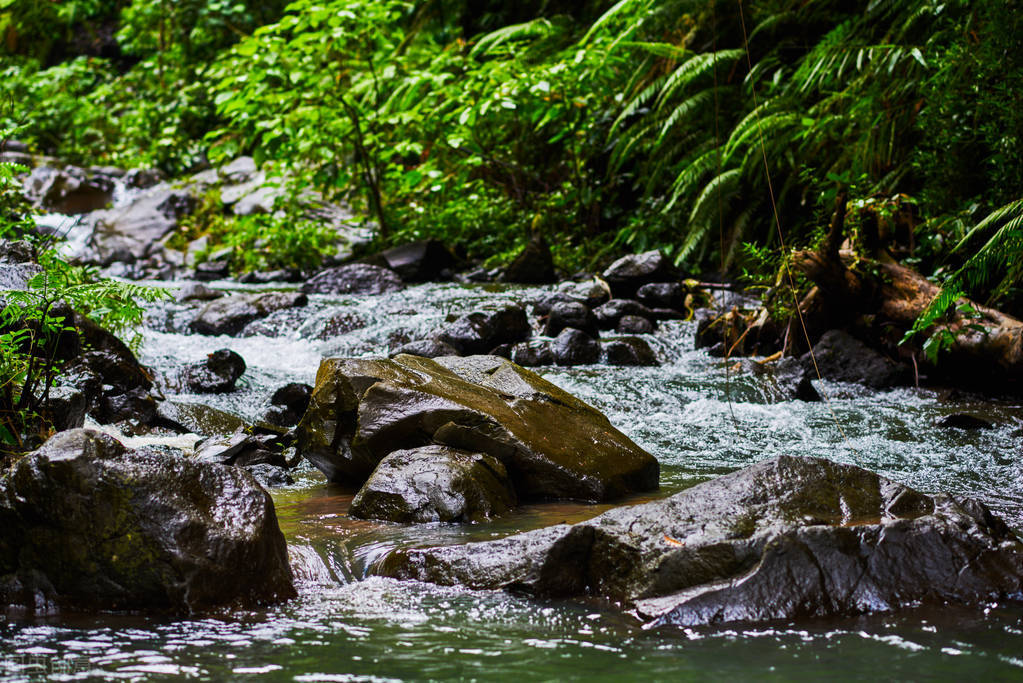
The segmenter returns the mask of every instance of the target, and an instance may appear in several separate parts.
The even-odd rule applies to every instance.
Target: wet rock
[[[124,182],[126,186],[137,189],[148,189],[166,180],[165,174],[158,169],[149,168],[147,169],[133,169],[128,171],[124,177]]]
[[[209,355],[204,360],[189,364],[181,368],[178,380],[179,384],[188,391],[194,393],[226,393],[234,390],[237,381],[246,370],[246,363],[240,355],[229,349],[221,349]]]
[[[606,341],[603,345],[604,359],[608,365],[619,366],[657,366],[658,362],[655,354],[646,341],[637,337],[623,337]]]
[[[160,240],[177,228],[180,219],[194,210],[197,201],[188,191],[175,190],[163,184],[154,187],[127,205],[107,212],[97,220],[91,241],[99,265],[108,265],[116,261],[131,263],[149,256],[161,247]]]
[[[546,284],[555,282],[557,278],[552,255],[549,246],[544,238],[536,234],[505,270],[501,278],[504,282],[526,284]]]
[[[1023,543],[982,504],[945,495],[927,496],[862,469],[817,458],[782,456],[700,484],[664,500],[615,509],[586,522],[570,526],[564,524],[488,542],[392,552],[377,569],[388,576],[483,589],[508,588],[545,596],[606,598],[651,624],[696,625],[741,620],[750,622],[859,614],[927,603],[939,605],[1003,598],[1023,588]]]
[[[603,278],[610,286],[615,297],[622,298],[629,298],[635,296],[639,288],[646,284],[666,282],[677,278],[677,270],[669,259],[660,251],[654,250],[639,254],[627,255],[612,263],[603,273]]]
[[[24,240],[2,239],[0,242],[0,263],[7,264],[17,264],[34,263],[36,256],[35,248],[30,241]]]
[[[213,289],[201,283],[189,283],[178,290],[176,297],[177,301],[183,302],[198,301],[209,301],[227,296],[224,292]]]
[[[400,355],[392,360],[329,359],[322,361],[310,406],[296,431],[297,450],[334,481],[361,484],[385,456],[396,450],[415,448],[433,443],[493,456],[506,467],[520,498],[608,500],[636,491],[656,489],[658,481],[658,465],[655,459],[618,431],[598,411],[536,375],[504,359],[491,356],[447,357],[435,360]]]
[[[253,158],[248,156],[243,156],[235,159],[219,169],[217,173],[220,178],[229,183],[243,183],[253,178],[258,172],[258,168]]]
[[[457,260],[448,248],[438,240],[429,239],[412,242],[385,250],[380,255],[388,267],[396,273],[404,282],[423,282],[439,280],[456,265]]]
[[[524,310],[512,304],[498,308],[475,311],[460,317],[452,323],[443,331],[436,336],[437,340],[450,345],[463,355],[484,354],[502,344],[513,343],[527,339],[532,331]]]
[[[453,346],[445,342],[434,339],[414,341],[403,345],[390,355],[393,356],[404,354],[429,358],[435,358],[445,356],[453,356],[460,355],[457,349]]]
[[[651,283],[641,286],[637,291],[636,298],[642,303],[651,308],[664,308],[678,310],[684,308],[687,291],[680,282],[666,282],[664,283]]]
[[[808,352],[800,360],[809,373],[813,370],[814,360],[822,378],[827,380],[858,383],[874,389],[884,389],[909,383],[911,376],[909,369],[888,359],[842,330],[830,330],[824,334],[813,348],[813,358]]]
[[[57,431],[63,431],[83,427],[88,403],[85,394],[75,386],[57,385],[50,388],[47,400],[43,408],[44,419]]]
[[[0,479],[0,570],[0,585],[11,586],[24,576],[34,586],[43,586],[49,600],[63,608],[98,610],[166,610],[190,612],[226,605],[248,607],[287,599],[295,596],[284,538],[280,531],[269,495],[245,472],[168,455],[130,452],[109,436],[85,429],[56,434],[41,449],[20,459]],[[0,589],[0,600],[7,603],[20,598]]]
[[[301,337],[322,340],[331,339],[351,332],[366,327],[367,321],[355,312],[350,311],[330,312],[326,317],[320,316],[315,317],[302,324],[299,331]]]
[[[34,277],[42,272],[42,268],[36,264],[30,263],[19,263],[15,264],[5,263],[0,263],[0,290],[27,290],[29,281]]]
[[[570,327],[584,331],[593,338],[599,336],[597,319],[591,310],[582,303],[574,302],[556,303],[551,307],[544,330],[545,336],[556,337],[563,330]]]
[[[774,401],[785,401],[795,399],[811,402],[823,400],[811,381],[817,377],[812,369],[808,370],[799,359],[790,356],[771,363],[753,362],[750,366],[754,374],[762,377],[765,381],[765,388],[774,388]]]
[[[308,299],[304,294],[284,292],[273,292],[260,294],[237,294],[212,301],[202,308],[190,326],[193,331],[207,335],[236,335],[249,323],[276,311],[304,306],[308,303]]]
[[[248,427],[247,423],[240,417],[231,413],[199,403],[186,403],[174,401],[162,401],[157,408],[157,417],[159,424],[163,424],[174,430],[184,433],[192,433],[204,436],[225,436]]]
[[[309,293],[335,295],[346,294],[379,294],[398,291],[404,288],[401,279],[393,270],[372,265],[356,263],[331,268],[320,272],[303,285],[302,292]]]
[[[543,339],[538,340],[532,340],[516,344],[511,348],[510,358],[513,362],[523,367],[533,367],[553,365],[555,360],[550,341]]]
[[[648,319],[644,317],[635,315],[624,315],[619,320],[615,328],[618,333],[625,334],[650,334],[654,332],[655,328],[653,323]]]
[[[250,473],[257,482],[265,488],[276,488],[289,485],[294,484],[294,480],[285,468],[280,467],[269,464],[258,464],[245,467],[246,471]]]
[[[593,310],[601,330],[614,330],[618,325],[620,320],[625,316],[636,316],[650,319],[652,315],[651,310],[637,301],[629,299],[613,299]]]
[[[273,425],[284,427],[291,427],[297,425],[307,409],[312,392],[312,386],[302,383],[290,383],[277,389],[271,397],[271,407],[267,412],[265,416],[266,421]]]
[[[505,468],[497,459],[481,453],[474,453],[437,445],[430,445],[414,449],[395,451],[382,460],[353,500],[349,512],[354,517],[406,523],[441,522],[480,522],[505,513],[516,505],[516,496]]]
[[[964,413],[955,413],[946,416],[940,419],[936,422],[936,426],[943,428],[950,428],[974,430],[979,429],[990,429],[994,427],[993,423],[980,417]]]
[[[114,186],[112,181],[103,175],[88,172],[84,169],[73,167],[58,169],[47,166],[41,166],[34,169],[24,183],[25,194],[44,208],[60,213],[69,215],[82,214],[102,209],[110,203],[112,199]]]
[[[61,381],[80,390],[87,400],[87,412],[102,424],[126,420],[149,422],[156,416],[156,403],[150,392],[153,386],[153,373],[140,364],[132,352],[121,340],[85,316],[74,314],[73,318],[82,351],[69,360],[63,369]]]
[[[230,261],[226,259],[221,260],[210,260],[204,261],[196,265],[194,271],[194,279],[206,282],[220,280],[228,278],[230,274]]]
[[[296,412],[304,413],[308,406],[312,393],[312,388],[309,384],[293,382],[276,389],[271,397],[271,404],[286,407]]]
[[[237,432],[226,436],[215,436],[206,438],[195,445],[194,459],[204,462],[241,467],[249,467],[262,464],[286,468],[287,463],[280,449],[276,448],[265,439],[243,432]]]
[[[572,366],[597,363],[600,358],[600,344],[591,336],[580,330],[572,328],[566,328],[551,342],[551,350],[555,363],[562,366]]]

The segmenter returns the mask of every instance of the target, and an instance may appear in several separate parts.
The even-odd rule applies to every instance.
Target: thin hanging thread
[[[775,196],[761,123],[758,101],[754,84],[751,80],[750,89],[753,97],[754,113],[757,124],[759,144],[761,148],[772,211],[782,254],[787,252]],[[823,380],[798,300],[793,276],[787,259],[783,259],[783,265],[789,284],[794,306],[807,344],[817,379]],[[821,390],[820,393],[845,444],[859,457],[858,451],[853,447],[837,417],[827,392]],[[742,0],[737,1],[743,36],[743,43],[749,71],[752,75],[753,68],[748,41],[748,35],[744,17]]]

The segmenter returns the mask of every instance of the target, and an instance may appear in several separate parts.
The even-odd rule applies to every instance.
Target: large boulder
[[[603,273],[603,278],[609,285],[614,296],[623,298],[635,296],[640,287],[647,284],[671,281],[677,278],[677,270],[671,260],[657,249],[643,253],[627,255],[613,262]]]
[[[277,311],[304,306],[308,303],[308,298],[305,294],[290,292],[271,292],[259,294],[238,294],[213,300],[202,308],[190,324],[191,329],[195,332],[206,335],[236,335],[250,322],[267,316]]]
[[[495,308],[479,310],[459,317],[435,337],[439,341],[450,345],[463,355],[486,354],[502,344],[512,344],[527,339],[532,331],[525,312],[521,307],[511,304]]]
[[[390,269],[397,273],[404,282],[419,282],[434,281],[440,279],[456,265],[457,260],[444,244],[434,239],[428,239],[411,242],[388,249],[380,253],[380,256]]]
[[[658,488],[658,462],[621,433],[598,411],[550,383],[503,358],[491,356],[431,359],[403,355],[387,360],[329,358],[321,362],[311,403],[296,431],[297,450],[333,480],[358,485],[364,482],[380,461],[395,450],[415,448],[433,443],[493,456],[507,468],[519,496],[526,499],[571,499],[599,501]]]
[[[176,228],[180,219],[193,211],[197,202],[188,191],[173,189],[164,183],[154,187],[126,206],[107,212],[97,220],[91,240],[96,260],[102,265],[108,265],[116,261],[131,263],[145,258],[162,249],[160,240]]]
[[[516,496],[506,469],[499,461],[491,456],[437,445],[429,445],[420,448],[395,451],[382,460],[353,500],[349,512],[353,517],[398,522],[479,522],[505,513],[516,505]]]
[[[911,374],[908,368],[889,359],[844,331],[838,330],[830,330],[824,334],[813,348],[813,355],[807,353],[800,359],[806,373],[815,373],[814,368],[815,363],[822,378],[827,380],[859,383],[874,389],[884,389],[906,384],[911,381]]]
[[[504,272],[501,279],[505,282],[527,284],[548,284],[557,281],[557,276],[550,248],[545,239],[539,235],[535,235],[507,267]]]
[[[63,214],[82,214],[102,209],[110,203],[113,197],[114,183],[106,176],[75,167],[60,169],[47,166],[41,166],[34,169],[26,179],[24,185],[25,193],[42,207]]]
[[[307,293],[335,295],[350,294],[360,295],[365,294],[379,294],[398,291],[403,289],[402,279],[391,269],[367,264],[355,263],[330,268],[318,273],[303,285],[302,291]]]
[[[42,448],[18,460],[0,480],[0,604],[49,603],[66,609],[199,611],[223,605],[250,606],[283,600],[295,596],[285,543],[269,495],[246,473],[238,469],[195,462],[178,456],[131,452],[107,435],[80,429],[55,435]]]
[[[738,620],[751,621],[860,614],[925,603],[974,602],[1011,595],[1023,589],[1023,543],[982,504],[945,495],[927,496],[865,470],[821,459],[782,456],[696,486],[664,500],[613,510],[581,524],[560,525],[488,542],[393,552],[377,570],[384,575],[484,589],[512,588],[546,596],[599,596],[615,602],[652,624],[695,625]]]

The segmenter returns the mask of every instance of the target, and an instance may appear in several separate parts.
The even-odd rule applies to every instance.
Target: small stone
[[[553,342],[551,346],[552,353],[556,364],[562,366],[571,366],[598,363],[600,356],[600,344],[592,337],[580,330],[573,328],[565,328]]]

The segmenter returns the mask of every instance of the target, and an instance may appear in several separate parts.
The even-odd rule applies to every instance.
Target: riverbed
[[[0,623],[0,678],[27,681],[34,671],[58,672],[58,680],[149,680],[162,677],[205,680],[328,681],[461,678],[538,680],[687,678],[800,679],[1023,677],[1023,606],[1008,604],[951,609],[933,607],[847,619],[680,629],[643,629],[635,619],[601,603],[542,601],[501,592],[481,592],[372,577],[372,566],[395,547],[468,542],[595,516],[609,507],[562,503],[530,504],[494,522],[474,525],[394,525],[348,519],[345,513],[354,491],[327,483],[317,471],[304,467],[293,485],[272,491],[300,582],[298,599],[266,611],[184,619],[115,615],[46,617]],[[776,455],[814,455],[859,465],[926,492],[944,491],[983,500],[1017,529],[1023,528],[1023,411],[1019,404],[910,388],[878,393],[857,387],[828,384],[819,387],[832,399],[824,404],[790,400],[769,376],[751,372],[752,363],[720,360],[693,349],[693,324],[667,321],[648,339],[663,364],[652,368],[593,366],[541,369],[541,375],[604,411],[615,425],[656,456],[661,464],[661,491],[622,504],[668,495],[710,478]],[[146,329],[142,361],[166,371],[225,347],[239,352],[249,365],[238,391],[223,396],[173,396],[178,401],[204,402],[254,421],[266,410],[272,389],[291,381],[312,383],[320,357],[380,355],[442,327],[445,320],[487,302],[532,302],[551,288],[432,284],[374,297],[313,297],[308,307],[271,315],[251,337],[209,337]],[[997,425],[987,430],[941,429],[934,425],[942,416],[967,411]]]

